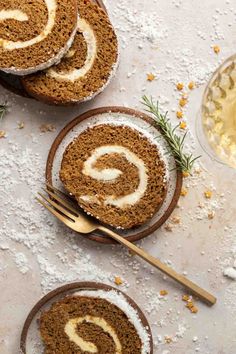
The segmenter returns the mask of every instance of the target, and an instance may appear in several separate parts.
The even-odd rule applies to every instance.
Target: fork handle
[[[126,246],[130,250],[153,266],[160,270],[167,275],[185,287],[202,300],[208,305],[211,306],[216,303],[216,299],[214,296],[191,281],[164,264],[158,259],[152,256],[143,250],[127,240],[109,229],[103,226],[99,226],[98,229],[106,234],[119,243]]]

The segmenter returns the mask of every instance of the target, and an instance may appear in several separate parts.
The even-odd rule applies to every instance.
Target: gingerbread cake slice
[[[98,5],[87,0],[79,0],[78,3],[79,10],[78,29],[73,45],[59,65],[53,67],[46,71],[27,76],[22,79],[23,86],[29,95],[36,98],[52,104],[66,104],[83,102],[92,98],[102,91],[109,82],[112,76],[114,75],[118,60],[118,44],[116,35],[107,15],[103,9]]]
[[[151,354],[151,335],[147,328],[144,327],[137,311],[128,301],[124,295],[115,290],[108,291],[102,290],[85,290],[64,298],[53,304],[50,309],[42,314],[40,320],[40,331],[45,347],[44,354],[82,354],[87,353],[110,354]]]
[[[76,0],[39,0],[35,1],[17,0],[0,0],[0,70],[17,75],[26,75],[35,72],[39,70],[43,70],[59,62],[71,46],[77,30],[78,9]]]
[[[60,176],[61,181],[68,192],[75,197],[81,207],[89,214],[95,217],[104,223],[118,228],[129,229],[145,223],[159,210],[165,198],[167,190],[166,166],[159,148],[155,143],[138,131],[128,126],[123,125],[101,124],[87,129],[80,134],[66,149],[64,153],[61,165]]]

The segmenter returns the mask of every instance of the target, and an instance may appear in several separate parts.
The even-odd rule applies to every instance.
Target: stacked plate
[[[0,36],[1,40],[0,53],[0,61],[1,81],[3,85],[25,96],[29,96],[48,103],[61,105],[75,103],[79,103],[94,97],[104,89],[114,74],[118,60],[118,48],[117,37],[103,5],[100,1],[80,0],[40,0],[35,2],[7,0],[0,4]]]

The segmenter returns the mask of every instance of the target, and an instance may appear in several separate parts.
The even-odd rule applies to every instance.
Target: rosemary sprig
[[[0,105],[0,120],[1,122],[7,112],[8,110],[8,105],[6,101],[5,103]]]
[[[177,168],[186,173],[191,173],[193,166],[195,161],[201,157],[199,156],[194,158],[192,154],[186,154],[184,151],[184,145],[187,134],[187,131],[183,136],[179,136],[176,134],[176,130],[179,126],[172,127],[170,120],[167,117],[168,112],[166,112],[164,116],[162,113],[160,113],[158,101],[155,105],[152,98],[148,98],[147,96],[142,96],[142,104],[146,107],[146,111],[153,114],[155,121],[161,132],[166,139],[169,145],[170,151],[173,155],[177,164]]]

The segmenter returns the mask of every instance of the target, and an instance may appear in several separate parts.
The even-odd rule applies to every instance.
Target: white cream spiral
[[[48,14],[48,18],[47,23],[45,27],[39,35],[29,40],[25,41],[13,41],[4,39],[0,39],[0,47],[6,50],[12,50],[26,48],[36,44],[44,40],[51,32],[55,24],[56,15],[57,7],[57,0],[44,0],[47,7]],[[10,19],[12,19],[23,22],[28,20],[28,15],[20,10],[17,9],[13,10],[0,10],[0,22]]]
[[[124,156],[130,164],[133,164],[138,169],[139,177],[139,184],[137,189],[132,193],[128,195],[121,197],[120,198],[114,195],[107,196],[105,199],[105,205],[112,205],[121,209],[127,207],[127,205],[134,205],[139,202],[144,195],[147,189],[148,181],[148,176],[146,167],[144,161],[138,157],[135,153],[131,152],[128,148],[122,146],[116,145],[107,145],[96,148],[91,155],[84,163],[82,172],[84,175],[89,176],[97,180],[106,182],[115,181],[123,172],[115,168],[106,168],[101,170],[94,167],[98,159],[105,155],[114,154],[119,154]],[[81,196],[80,198],[85,201],[94,200],[94,198],[89,196]]]
[[[113,340],[115,345],[116,350],[115,354],[122,354],[122,347],[119,339],[115,331],[103,318],[86,315],[87,316],[70,319],[66,324],[64,330],[70,340],[71,341],[75,343],[82,351],[92,353],[98,353],[98,349],[96,345],[92,342],[86,341],[81,337],[78,335],[77,331],[78,325],[79,325],[84,322],[91,323],[96,325],[103,329],[104,332],[108,333]]]
[[[91,69],[93,65],[96,58],[97,52],[97,42],[96,37],[92,28],[88,22],[84,19],[79,18],[78,21],[78,30],[82,32],[85,41],[87,46],[87,50],[86,59],[83,66],[79,69],[75,69],[75,68],[70,71],[66,72],[57,72],[55,69],[51,68],[47,71],[47,75],[57,80],[62,81],[69,81],[73,82],[85,76]]]

